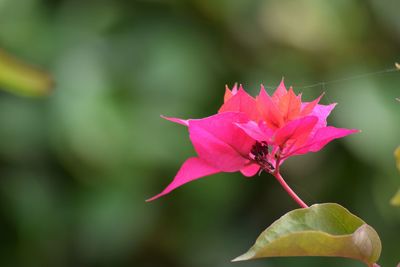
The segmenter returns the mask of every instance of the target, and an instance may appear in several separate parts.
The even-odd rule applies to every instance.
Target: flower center
[[[257,141],[253,146],[249,154],[251,160],[252,160],[258,164],[262,169],[267,171],[270,172],[274,171],[274,166],[269,162],[267,157],[269,153],[269,148],[268,143],[264,141],[260,142]]]

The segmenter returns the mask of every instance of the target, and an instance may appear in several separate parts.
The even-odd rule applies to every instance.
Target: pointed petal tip
[[[326,92],[324,90],[316,99],[315,101],[317,101],[317,105],[321,99],[325,96]]]
[[[166,116],[162,114],[160,114],[160,118],[170,121],[171,121],[171,117]]]
[[[231,90],[227,84],[225,84],[224,104],[226,102],[232,97],[237,94],[237,82],[235,82]]]
[[[232,89],[232,94],[235,95],[236,94],[238,89],[237,88],[238,84],[236,81]]]
[[[268,95],[267,91],[266,90],[264,85],[262,83],[260,86],[260,90],[258,96],[257,97],[261,95],[262,94]]]
[[[168,117],[164,115],[160,115],[160,117],[166,120],[176,123],[186,126],[190,125],[189,124],[189,120],[186,120],[178,118]]]
[[[237,94],[241,96],[242,97],[248,97],[253,98],[244,88],[241,84],[237,92]]]
[[[230,91],[233,90],[235,90],[235,87],[237,90],[237,86],[238,84],[239,83],[235,82],[232,87],[232,89],[230,89],[228,84],[225,84],[225,88]]]
[[[147,203],[151,202],[157,199],[162,196],[162,194],[158,194],[154,196],[145,200],[146,204]]]
[[[281,85],[286,88],[285,84],[285,80],[284,76],[282,76],[279,86],[281,86]]]
[[[279,99],[284,96],[287,92],[287,89],[284,82],[284,80],[283,78],[273,94],[273,97],[277,99]]]
[[[155,198],[153,196],[152,198],[146,199],[145,202],[146,203],[152,202]]]

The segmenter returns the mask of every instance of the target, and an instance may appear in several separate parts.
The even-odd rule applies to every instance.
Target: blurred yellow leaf
[[[27,96],[41,96],[46,95],[50,93],[53,87],[53,81],[51,76],[47,72],[40,70],[17,59],[0,49],[0,88],[16,94]]]
[[[400,188],[397,193],[395,195],[391,200],[390,203],[395,206],[400,206]],[[395,150],[394,154],[396,159],[396,163],[397,167],[399,170],[400,172],[400,146]]]
[[[394,206],[400,206],[400,188],[397,193],[395,195],[391,200],[390,203]]]

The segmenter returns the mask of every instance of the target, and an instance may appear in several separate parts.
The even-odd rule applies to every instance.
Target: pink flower
[[[318,151],[332,140],[357,132],[357,130],[344,129],[327,126],[326,119],[336,104],[325,105],[317,104],[322,96],[311,102],[301,102],[301,95],[296,95],[290,87],[288,91],[282,81],[273,95],[269,96],[262,85],[259,95],[255,98],[247,94],[241,85],[238,89],[236,84],[231,91],[227,86],[224,98],[224,103],[219,110],[218,114],[202,119],[192,119],[186,120],[175,118],[164,118],[188,127],[190,139],[198,156],[186,160],[171,183],[159,194],[146,201],[151,201],[168,193],[180,186],[191,181],[213,174],[221,172],[234,172],[239,171],[247,177],[253,176],[261,170],[265,171],[274,175],[282,185],[287,187],[279,173],[279,167],[288,157]],[[289,192],[293,198],[297,197],[293,192]],[[301,206],[307,206],[301,200]]]

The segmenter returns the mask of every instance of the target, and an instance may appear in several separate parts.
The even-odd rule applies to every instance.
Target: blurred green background
[[[273,178],[265,174],[247,180],[237,173],[217,175],[191,183],[154,202],[144,203],[145,199],[158,193],[169,183],[184,160],[194,154],[185,128],[160,119],[159,114],[189,118],[204,117],[215,113],[222,101],[225,84],[243,83],[251,94],[257,93],[260,83],[275,87],[283,75],[287,85],[301,86],[393,67],[395,60],[400,61],[400,2],[396,0],[279,1],[243,0],[142,1],[16,0],[0,0],[0,47],[18,57],[50,71],[57,86],[50,96],[37,99],[16,96],[4,91],[0,93],[0,266],[75,266],[201,267],[206,266],[268,267],[291,266],[364,266],[351,260],[322,258],[278,258],[232,264],[230,260],[247,250],[261,231],[286,212],[297,207]],[[385,267],[395,266],[400,260],[400,209],[389,205],[389,200],[400,185],[400,178],[395,167],[393,151],[400,142],[400,103],[394,100],[400,96],[400,73],[396,72],[302,90],[304,100],[311,100],[325,90],[324,103],[339,102],[329,121],[337,127],[360,128],[362,133],[333,142],[320,152],[290,159],[283,165],[283,174],[298,193],[308,203],[335,202],[340,203],[365,220],[379,232],[384,245],[380,264]]]

